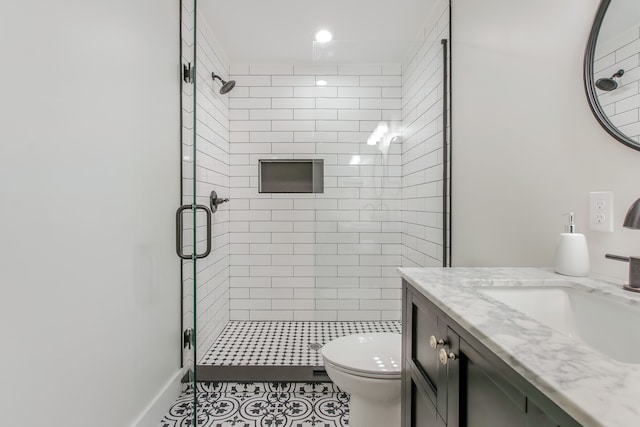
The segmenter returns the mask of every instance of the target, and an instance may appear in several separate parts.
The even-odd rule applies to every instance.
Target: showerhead
[[[222,85],[220,89],[220,94],[225,94],[231,91],[235,86],[236,82],[233,80],[226,81],[221,78],[213,73],[212,72],[212,77],[214,81],[217,79],[222,83]]]
[[[600,89],[606,91],[610,91],[614,90],[618,87],[618,83],[616,79],[621,78],[624,74],[624,70],[620,69],[610,78],[601,78],[596,81],[596,86]]]

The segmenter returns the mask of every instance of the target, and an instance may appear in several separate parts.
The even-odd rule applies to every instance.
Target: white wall
[[[592,271],[624,279],[628,265],[603,259],[605,253],[640,254],[640,232],[621,228],[622,220],[629,205],[640,196],[640,153],[613,140],[598,124],[589,109],[582,82],[582,65],[584,50],[598,2],[594,0],[544,0],[533,2],[454,0],[452,6],[453,54],[453,264],[459,266],[552,266],[555,243],[564,223],[562,212],[576,211],[578,227],[586,233],[590,249]],[[615,197],[615,233],[597,233],[588,231],[588,191],[612,190]]]
[[[179,264],[174,251],[174,213],[179,201],[179,82],[178,53],[179,5],[173,1],[59,1],[4,2],[0,19],[0,49],[3,53],[0,110],[0,227],[2,238],[0,253],[0,400],[1,424],[15,426],[128,426],[179,368]]]
[[[403,69],[403,91],[402,102],[403,106],[402,179],[402,265],[408,267],[437,267],[442,265],[443,255],[443,241],[442,237],[443,219],[442,211],[443,183],[443,136],[442,132],[443,86],[442,39],[449,39],[449,12],[448,1],[441,1],[434,9],[426,24],[421,32],[417,49],[408,56],[407,62]]]
[[[393,142],[387,147],[367,145],[368,138],[381,121],[387,122],[390,130],[398,133],[401,116],[401,64],[308,65],[278,64],[232,64],[231,76],[238,84],[231,94],[231,252],[231,319],[238,320],[366,320],[400,319],[400,283],[396,268],[401,262],[400,141]],[[324,158],[324,192],[320,194],[271,194],[258,192],[258,160],[266,158]],[[316,86],[316,79],[328,82],[325,87]]]

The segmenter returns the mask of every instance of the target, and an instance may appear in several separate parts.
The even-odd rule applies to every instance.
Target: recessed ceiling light
[[[327,85],[327,81],[323,80],[317,80],[316,83],[316,85],[321,86],[325,86]]]
[[[317,33],[316,33],[315,37],[316,41],[324,43],[324,42],[328,42],[332,40],[332,35],[329,31],[325,30],[322,30]]]

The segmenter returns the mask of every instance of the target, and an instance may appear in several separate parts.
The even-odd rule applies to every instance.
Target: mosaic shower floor
[[[322,357],[318,347],[313,348],[309,345],[316,343],[322,345],[336,338],[350,334],[376,332],[392,332],[401,333],[401,321],[362,321],[340,322],[290,321],[230,321],[223,330],[212,346],[200,361],[200,365],[231,366],[243,365],[282,366],[323,366]]]
[[[341,391],[333,383],[227,383],[198,383],[197,388],[198,412],[197,427],[348,427],[349,405],[349,395]],[[182,394],[160,423],[160,427],[193,427],[193,393],[189,391]]]

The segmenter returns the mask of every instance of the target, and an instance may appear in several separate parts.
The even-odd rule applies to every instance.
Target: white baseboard
[[[140,415],[131,425],[131,427],[158,427],[162,419],[172,405],[180,394],[182,390],[181,380],[183,375],[182,369],[175,373],[153,399],[148,406],[144,409]]]

